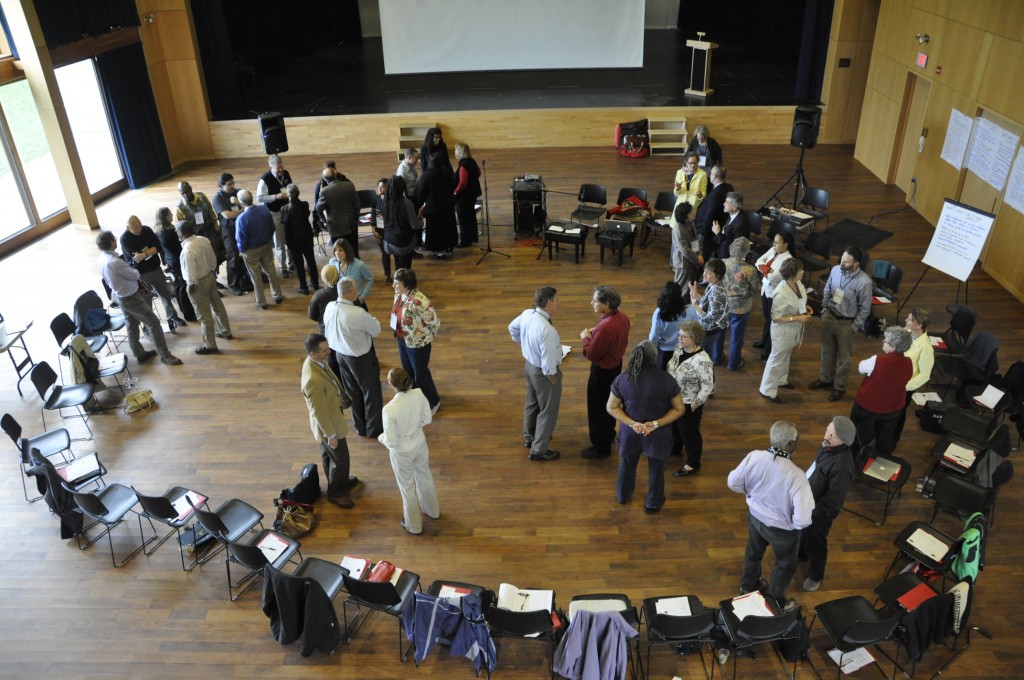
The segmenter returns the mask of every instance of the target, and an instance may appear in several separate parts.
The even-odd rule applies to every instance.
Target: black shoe
[[[539,454],[529,453],[529,460],[536,461],[547,461],[554,460],[560,457],[560,452],[551,449]]]
[[[229,333],[223,333],[219,331],[215,331],[215,337],[227,340],[233,340],[233,335]]]
[[[581,457],[587,459],[592,459],[605,458],[610,456],[610,451],[605,453],[601,453],[597,451],[594,447],[589,447],[580,452]]]
[[[786,383],[781,385],[778,387],[785,389],[795,389],[795,385],[789,382]]]
[[[236,288],[232,288],[228,290],[232,295],[237,296],[241,296],[246,295],[244,294],[246,293],[239,289]]]
[[[699,473],[699,468],[690,468],[682,467],[676,471],[673,476],[678,478],[679,477],[684,477],[693,476]]]
[[[154,350],[149,350],[144,352],[136,357],[138,363],[143,364],[149,361],[154,358],[158,353]]]
[[[767,361],[770,355],[770,353],[768,352],[762,351],[759,356],[760,361]]]
[[[741,359],[737,365],[733,367],[734,366],[731,366],[727,367],[728,370],[733,371],[739,370],[743,368],[745,365],[745,360]]]
[[[183,319],[179,317],[175,316],[170,318],[169,322],[176,326],[186,326],[187,322]]]
[[[277,296],[279,297],[274,297],[274,302],[279,305],[283,303],[284,297],[282,296]]]
[[[210,347],[203,345],[195,348],[194,353],[200,355],[205,355],[219,353],[219,349],[215,347]]]
[[[828,401],[835,402],[841,400],[845,394],[845,390],[839,390],[835,389],[828,395]]]
[[[297,289],[297,292],[304,295],[309,295],[310,293],[309,289],[304,287]]]
[[[346,495],[347,496],[328,496],[327,499],[331,504],[343,509],[352,509],[355,505],[354,501]]]
[[[416,251],[415,251],[411,254],[412,259],[421,259],[425,256],[423,254]]]
[[[811,389],[829,389],[834,385],[830,382],[828,382],[818,379],[809,384],[808,387]]]
[[[653,508],[645,506],[644,510],[645,514],[654,514],[659,512],[661,508]]]
[[[280,278],[285,279],[286,279],[290,277],[288,270],[285,270],[280,273]]]
[[[262,304],[257,302],[255,303],[258,308],[265,310],[267,309],[267,304],[263,303]]]
[[[762,397],[776,404],[780,404],[782,403],[780,398],[776,396],[777,397],[771,397],[762,393],[759,393]]]
[[[764,341],[757,341],[752,344],[753,348],[757,349],[761,349],[765,348],[766,344]]]
[[[216,287],[218,290],[222,290],[226,288],[223,284],[218,281],[217,283],[216,281]]]

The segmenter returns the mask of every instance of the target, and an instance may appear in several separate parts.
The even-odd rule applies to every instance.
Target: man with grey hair
[[[725,260],[726,272],[723,283],[726,292],[730,335],[730,345],[727,369],[733,371],[740,369],[746,364],[741,355],[753,301],[760,291],[761,279],[759,272],[745,260],[750,248],[750,240],[741,236],[732,241],[729,247],[730,257]]]
[[[358,281],[350,277],[342,277],[337,284],[338,300],[327,304],[324,313],[324,329],[330,348],[334,351],[341,370],[341,381],[352,402],[351,410],[354,427],[359,435],[376,438],[383,432],[382,408],[383,404],[380,376],[380,366],[372,340],[381,332],[381,324],[368,312],[355,304],[359,289]]]
[[[348,241],[352,247],[355,257],[359,258],[358,239],[358,219],[361,205],[355,185],[346,177],[335,169],[325,168],[322,173],[322,177],[327,183],[321,190],[314,209],[322,212],[332,243],[341,237]]]
[[[269,170],[260,177],[257,185],[256,202],[263,204],[270,210],[275,225],[274,248],[277,252],[280,265],[282,278],[289,278],[289,269],[294,269],[291,252],[286,248],[286,238],[284,226],[280,218],[280,210],[288,201],[287,186],[292,183],[291,175],[283,168],[283,161],[276,153],[268,157]]]
[[[803,590],[814,593],[819,588],[824,576],[828,552],[828,534],[833,522],[839,515],[852,482],[854,473],[853,458],[850,446],[856,439],[857,430],[853,422],[845,416],[834,416],[826,429],[822,443],[814,460],[806,473],[815,503],[810,525],[802,531],[798,558],[809,561],[807,577],[803,583]]]
[[[786,589],[797,570],[798,552],[801,531],[810,525],[815,504],[811,488],[806,475],[791,459],[797,448],[799,434],[795,424],[787,421],[778,421],[770,428],[770,448],[750,452],[728,476],[727,484],[732,491],[745,494],[748,507],[748,538],[740,584],[740,594],[766,589],[766,594],[774,598],[785,612],[797,607],[794,599],[785,599]],[[761,562],[768,545],[772,547],[776,561],[769,584],[761,578]]]
[[[729,255],[729,246],[733,240],[741,236],[749,238],[750,234],[750,224],[748,218],[743,212],[744,203],[741,194],[731,190],[726,195],[723,207],[725,218],[712,221],[711,230],[717,254],[720,259],[726,259]]]
[[[266,206],[253,204],[253,197],[250,191],[242,189],[236,194],[244,212],[236,218],[236,242],[254,287],[256,307],[267,309],[266,296],[261,276],[261,271],[265,273],[269,281],[272,294],[276,304],[280,304],[283,299],[280,280],[274,267],[272,245],[275,229],[274,218]]]
[[[418,149],[410,148],[405,148],[403,160],[399,164],[394,175],[400,176],[405,180],[407,191],[407,196],[413,203],[416,207],[416,189],[419,178],[419,173],[418,168],[420,155]]]
[[[622,371],[622,362],[627,346],[630,327],[630,321],[627,315],[619,310],[621,297],[612,286],[600,286],[595,289],[591,303],[594,312],[602,317],[594,328],[586,328],[580,333],[583,355],[592,362],[587,387],[588,422],[591,445],[580,453],[583,458],[602,458],[610,456],[615,434],[616,421],[608,412],[606,407],[613,382]]]

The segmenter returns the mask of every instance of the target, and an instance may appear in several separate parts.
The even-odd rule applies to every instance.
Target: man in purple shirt
[[[113,233],[108,231],[101,231],[96,240],[96,244],[101,253],[100,257],[101,277],[110,288],[113,301],[118,303],[125,316],[129,347],[140,364],[152,359],[159,352],[162,364],[179,365],[183,363],[169,351],[161,325],[152,308],[152,297],[140,285],[141,275],[137,269],[133,269],[121,258],[117,255],[117,240]],[[145,350],[139,339],[139,323],[146,325],[157,351]]]
[[[277,272],[274,265],[272,244],[275,232],[275,221],[270,211],[265,205],[254,205],[251,192],[243,189],[237,195],[244,212],[236,218],[235,233],[238,248],[254,286],[256,307],[267,309],[266,296],[261,277],[261,270],[267,276],[275,303],[279,304],[284,300]]]
[[[785,598],[785,591],[797,570],[799,542],[802,529],[810,525],[812,512],[815,505],[810,485],[805,474],[791,459],[797,447],[799,435],[795,424],[787,421],[777,421],[771,428],[769,450],[752,450],[728,476],[727,485],[732,491],[745,494],[748,506],[748,539],[740,585],[740,595],[764,588],[761,578],[761,562],[768,544],[772,547],[776,561],[766,593],[776,600],[784,611],[789,611],[796,607],[796,600]]]

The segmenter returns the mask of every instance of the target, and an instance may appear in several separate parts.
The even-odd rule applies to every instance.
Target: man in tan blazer
[[[330,350],[326,337],[318,333],[312,333],[304,340],[307,357],[303,365],[301,380],[301,389],[310,413],[310,424],[313,435],[320,442],[323,468],[327,479],[327,500],[337,506],[345,509],[355,507],[349,493],[359,482],[356,477],[349,477],[350,458],[346,440],[347,427],[342,405],[342,384],[327,364],[327,360]]]

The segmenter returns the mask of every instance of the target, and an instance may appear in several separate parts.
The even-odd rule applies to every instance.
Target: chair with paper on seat
[[[959,540],[945,533],[925,521],[915,521],[904,527],[892,542],[897,551],[882,580],[888,580],[900,562],[910,563],[919,562],[927,569],[942,574],[944,583],[945,576],[951,568],[954,557],[959,550]]]
[[[350,594],[343,604],[343,610],[345,621],[345,638],[348,643],[354,638],[372,611],[379,611],[396,618],[398,629],[399,658],[402,663],[406,660],[415,643],[411,642],[407,649],[402,641],[403,631],[402,618],[404,611],[412,599],[415,592],[420,590],[419,575],[404,569],[394,584],[388,581],[378,582],[363,581],[347,575],[343,576],[345,589]],[[348,612],[350,604],[356,609],[350,625]],[[367,608],[367,612],[362,611],[363,607]]]
[[[44,430],[46,430],[45,417],[45,411],[57,411],[62,418],[71,417],[77,417],[81,418],[89,433],[89,437],[79,438],[73,438],[72,441],[93,440],[93,434],[89,425],[89,415],[83,407],[93,398],[95,386],[91,383],[64,385],[57,384],[57,375],[46,361],[37,363],[31,372],[30,378],[43,404],[40,410]],[[74,416],[64,416],[61,411],[66,408],[75,408],[77,412]]]
[[[955,354],[939,352],[935,354],[935,362],[932,378],[933,383],[942,378],[949,379],[942,392],[943,399],[949,388],[955,384],[957,397],[961,397],[968,386],[974,384],[989,384],[998,370],[998,342],[992,334],[986,331],[979,331],[972,336],[964,346],[962,354]]]
[[[557,628],[553,621],[553,612],[555,608],[555,591],[545,590],[510,590],[510,600],[506,602],[502,596],[504,588],[499,588],[498,602],[505,606],[493,605],[483,612],[494,639],[502,638],[532,640],[548,644],[548,658],[551,665],[551,677],[554,678],[554,656]],[[544,594],[545,600],[539,609],[525,610],[525,606],[537,606],[529,603],[533,594]],[[515,606],[514,601],[521,598],[520,604]],[[545,599],[550,592],[550,603]]]
[[[641,666],[641,677],[652,677],[651,666],[651,648],[656,645],[666,645],[677,646],[688,655],[694,650],[698,652],[707,680],[711,680],[713,673],[709,670],[703,651],[706,645],[714,664],[716,651],[712,634],[715,627],[715,619],[718,609],[706,609],[696,596],[663,596],[647,598],[643,601],[641,618],[647,628],[647,645],[646,664]]]
[[[68,356],[77,382],[92,382],[98,391],[107,387],[103,379],[112,377],[123,398],[126,394],[125,385],[128,380],[134,381],[129,369],[127,355],[123,353],[114,353],[101,357],[95,357],[89,349],[84,336],[77,334],[72,337],[67,346]],[[118,377],[127,374],[127,379]]]
[[[847,655],[860,649],[870,646],[877,646],[881,643],[896,639],[896,652],[894,656],[898,659],[900,642],[894,635],[900,620],[898,615],[894,613],[887,616],[873,608],[871,604],[862,596],[851,596],[824,603],[815,607],[815,616],[810,625],[810,631],[813,636],[815,621],[819,622],[838,651],[838,658],[833,658],[837,665],[836,678],[841,678]],[[894,661],[892,678],[895,678],[896,666]],[[857,669],[846,669],[847,674]]]
[[[10,413],[5,413],[0,420],[0,426],[11,439],[18,450],[22,476],[23,491],[26,501],[31,502],[41,499],[42,494],[30,499],[27,490],[27,470],[34,464],[29,455],[33,448],[42,456],[48,458],[60,455],[59,464],[65,465],[76,457],[70,446],[71,438],[66,428],[60,428],[29,437],[22,437],[23,430],[17,420]]]
[[[33,448],[29,452],[30,465],[35,466],[41,466],[51,468],[61,481],[75,491],[80,491],[91,485],[95,485],[97,489],[107,485],[103,477],[108,472],[96,453],[81,456],[65,465],[56,466],[38,450]]]
[[[142,519],[146,518],[155,532],[154,520],[169,527],[169,531],[157,541],[153,547],[144,551],[146,556],[152,555],[172,534],[179,538],[178,543],[183,571],[188,572],[200,562],[196,558],[186,565],[184,551],[180,542],[181,529],[194,519],[195,508],[189,501],[191,500],[199,508],[207,507],[207,496],[180,486],[173,486],[159,496],[148,496],[140,493],[133,487],[142,509],[139,515],[140,536],[144,537]]]
[[[195,510],[196,519],[203,528],[218,541],[219,545],[215,550],[211,550],[205,555],[197,557],[199,564],[204,564],[226,547],[228,541],[239,542],[257,526],[263,531],[262,522],[264,515],[254,507],[239,499],[229,499],[212,511],[197,508],[191,499],[186,498]]]
[[[734,612],[733,599],[723,600],[720,604],[719,618],[728,638],[728,645],[733,652],[733,679],[737,678],[737,671],[739,652],[746,650],[752,651],[754,647],[764,644],[799,639],[802,622],[800,617],[801,607],[797,606],[785,613],[777,613],[780,608],[769,598],[765,598],[765,603],[774,615],[747,615],[741,620]],[[773,644],[777,658],[789,680],[795,679],[799,657],[793,662],[792,674]],[[719,664],[724,665],[720,655]]]
[[[593,227],[599,227],[600,219],[606,214],[607,192],[604,185],[586,183],[581,185],[578,195],[578,206],[571,214],[568,220]]]
[[[84,516],[104,525],[104,531],[83,545],[82,538],[84,531],[78,535],[79,549],[84,550],[92,545],[105,534],[108,539],[112,561],[115,568],[119,568],[145,548],[148,541],[143,540],[140,544],[119,562],[115,555],[112,540],[112,529],[120,524],[124,518],[138,503],[138,499],[134,491],[129,487],[115,483],[103,487],[91,493],[82,493],[65,483],[64,488],[70,492]]]
[[[879,526],[884,525],[892,502],[901,495],[903,487],[911,476],[912,466],[908,460],[891,454],[884,456],[878,455],[874,448],[874,425],[868,421],[863,421],[857,429],[857,440],[855,446],[854,481],[884,492],[883,512],[880,519],[876,519],[853,509],[847,505],[852,500],[849,494],[842,508],[855,515],[874,522]]]
[[[813,219],[808,226],[813,233],[815,223],[823,219],[826,221],[826,231],[829,225],[829,216],[828,211],[830,204],[830,192],[821,188],[809,187],[805,187],[801,198],[797,205],[797,209],[812,217]]]
[[[266,567],[271,566],[279,570],[289,563],[296,554],[302,560],[300,544],[296,539],[269,529],[264,529],[242,542],[225,540],[227,555],[225,561],[230,600],[234,602],[241,598],[265,573]],[[246,573],[233,582],[231,572],[231,564],[239,565]]]

